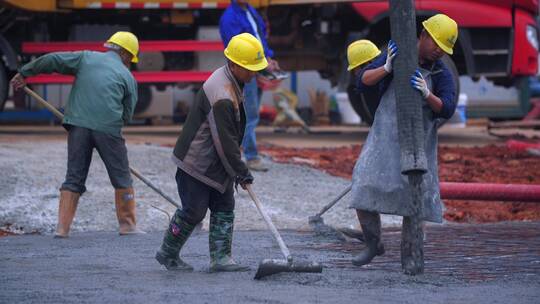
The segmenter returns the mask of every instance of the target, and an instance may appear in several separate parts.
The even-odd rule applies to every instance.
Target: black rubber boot
[[[375,212],[369,212],[365,211],[357,210],[358,217],[360,221],[365,240],[366,248],[363,249],[357,256],[352,259],[352,264],[358,266],[362,266],[370,263],[375,256],[383,255],[385,251],[384,246],[381,242],[381,226],[380,215]]]
[[[210,219],[209,234],[209,246],[211,262],[210,267],[210,272],[229,272],[248,271],[250,267],[243,266],[238,264],[232,259],[231,254],[234,216],[234,212],[212,212]]]
[[[165,266],[167,270],[186,271],[192,271],[193,267],[182,260],[179,255],[181,249],[191,234],[195,227],[195,226],[187,223],[179,217],[179,210],[177,210],[171,221],[169,226],[165,233],[163,242],[155,257],[160,264]]]

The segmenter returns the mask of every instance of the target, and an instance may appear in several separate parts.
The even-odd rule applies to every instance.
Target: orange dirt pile
[[[525,152],[519,152],[511,150],[505,147],[491,145],[483,147],[439,147],[439,177],[442,182],[468,182],[534,184],[540,184],[540,159]],[[360,145],[336,148],[288,148],[273,146],[261,146],[261,152],[271,157],[275,162],[302,164],[324,171],[332,175],[351,179],[352,171],[361,149]],[[443,201],[446,207],[444,216],[446,220],[456,222],[492,222],[514,220],[540,220],[540,203],[458,201],[454,200]]]

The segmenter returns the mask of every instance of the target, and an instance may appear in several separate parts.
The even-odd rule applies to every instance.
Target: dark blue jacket
[[[247,16],[247,12],[240,7],[235,0],[233,0],[228,8],[224,12],[220,19],[219,26],[220,24],[220,34],[225,48],[232,37],[242,33],[249,33],[256,36],[251,25],[248,20]],[[252,6],[248,4],[247,7],[257,24],[259,36],[264,49],[265,57],[273,57],[273,51],[268,47],[266,26],[263,19],[257,11]]]
[[[437,60],[437,61],[426,66],[420,66],[423,68],[431,71],[432,85],[432,93],[436,96],[440,98],[443,104],[442,109],[440,113],[435,113],[434,118],[442,118],[449,119],[454,113],[456,108],[455,95],[456,94],[455,87],[451,72],[441,60]],[[380,55],[362,70],[357,77],[356,82],[356,87],[359,92],[362,92],[366,90],[378,90],[380,98],[384,94],[393,78],[393,73],[386,76],[376,84],[372,86],[364,85],[361,80],[364,73],[367,70],[375,69],[384,65],[386,61],[387,52],[383,51]]]

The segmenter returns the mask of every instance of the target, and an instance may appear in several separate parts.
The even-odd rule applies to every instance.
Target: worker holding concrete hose
[[[229,271],[246,271],[250,268],[237,264],[232,258],[232,245],[235,199],[234,198],[234,185],[241,185],[243,189],[254,180],[248,168],[241,158],[240,145],[244,136],[246,121],[243,90],[244,85],[252,80],[256,73],[268,65],[261,42],[251,34],[244,33],[231,38],[224,52],[225,56],[228,60],[226,65],[214,71],[197,94],[195,102],[188,116],[175,146],[172,158],[177,167],[176,180],[180,197],[182,201],[182,208],[176,211],[165,234],[162,244],[156,255],[157,261],[169,270],[192,270],[193,268],[182,260],[179,254],[182,247],[189,237],[195,226],[203,220],[209,208],[211,213],[209,230],[210,272]]]
[[[137,84],[129,69],[131,63],[136,62],[139,48],[137,36],[129,32],[117,32],[105,42],[106,52],[83,51],[73,52],[58,52],[45,55],[23,66],[11,82],[16,91],[26,86],[25,77],[32,76],[43,73],[58,73],[76,76],[66,107],[62,124],[68,131],[68,157],[66,178],[60,189],[58,221],[55,237],[63,238],[68,237],[71,224],[75,215],[80,196],[86,191],[85,184],[94,148],[97,150],[106,167],[111,182],[115,190],[115,200],[117,217],[119,222],[119,231],[121,235],[140,233],[136,226],[135,202],[125,142],[121,134],[121,128],[131,120],[137,100]]]
[[[380,213],[407,216],[411,216],[411,195],[407,177],[401,174],[400,153],[397,125],[396,101],[393,80],[393,60],[398,54],[398,46],[391,40],[386,50],[360,73],[357,82],[357,89],[361,91],[375,88],[379,90],[381,99],[374,118],[374,122],[353,172],[351,208],[355,208],[364,234],[366,246],[351,262],[355,265],[360,266],[370,263],[375,256],[383,254],[385,250],[381,238],[381,226]],[[428,161],[428,171],[423,177],[424,196],[421,221],[442,222],[442,206],[440,198],[437,162],[437,127],[439,120],[451,118],[456,108],[454,98],[456,91],[450,71],[440,59],[445,53],[451,55],[458,35],[458,28],[455,21],[443,14],[438,14],[423,22],[423,29],[417,42],[418,52],[418,68],[411,78],[411,86],[419,92],[423,99],[423,124],[425,132],[425,149]]]

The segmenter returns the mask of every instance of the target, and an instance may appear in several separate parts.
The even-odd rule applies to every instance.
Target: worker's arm
[[[212,135],[212,138],[218,154],[228,174],[241,184],[252,183],[253,179],[246,165],[241,158],[241,153],[239,144],[242,140],[238,136],[236,131],[235,110],[232,100],[220,100],[214,104],[208,116]]]
[[[381,65],[375,68],[369,69],[369,66],[363,74],[361,78],[363,84],[370,86],[372,86],[376,84],[388,75],[392,73],[393,67],[393,61],[397,54],[398,50],[397,45],[390,39],[387,49],[385,57],[379,56],[385,59],[384,65]]]
[[[440,73],[432,76],[433,88],[433,92],[430,91],[421,73],[417,70],[411,78],[411,85],[420,92],[427,103],[435,114],[436,117],[440,117],[448,119],[452,116],[455,110],[456,106],[454,99],[455,93],[455,88],[451,74],[447,69],[443,69]]]
[[[84,54],[84,52],[80,51],[78,52],[57,52],[44,55],[34,60],[20,68],[19,73],[24,77],[32,76],[44,73],[48,74],[51,73],[56,73],[72,75],[76,75],[77,72]]]
[[[19,72],[11,79],[11,84],[16,91],[23,88],[26,84],[25,78],[31,76],[43,73],[55,73],[74,75],[76,74],[84,52],[57,52],[44,55],[34,60],[20,68]]]
[[[375,85],[385,77],[390,74],[390,73],[385,70],[383,66],[373,69],[367,70],[362,74],[361,80],[363,84],[369,86],[373,86]]]
[[[138,99],[137,84],[134,79],[129,80],[126,86],[127,86],[126,93],[122,102],[123,102],[123,106],[124,108],[122,117],[123,117],[124,124],[127,124],[132,120],[134,112]]]
[[[457,104],[455,97],[457,93],[455,84],[451,73],[444,65],[441,73],[432,76],[433,82],[433,95],[439,98],[442,103],[441,109],[437,116],[447,119],[452,117],[456,109]]]
[[[259,28],[259,33],[264,50],[265,56],[268,57],[273,58],[274,53],[272,49],[269,47],[268,40],[269,32],[266,25],[267,25],[266,21],[250,4],[249,9],[253,17],[256,18],[256,21]],[[279,68],[280,67],[276,67],[275,69]]]

